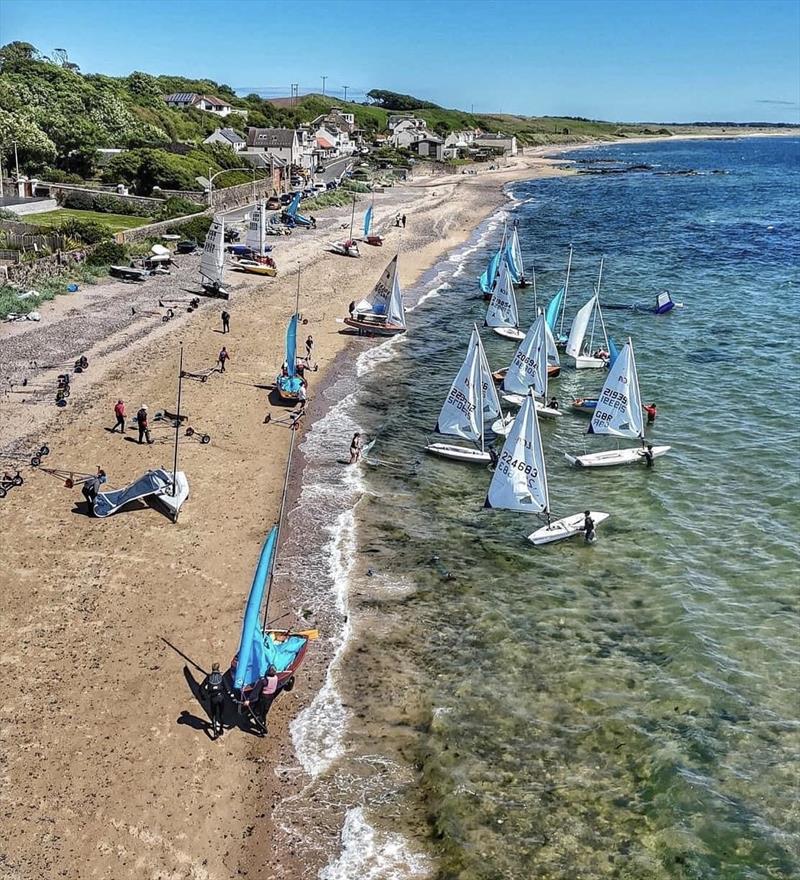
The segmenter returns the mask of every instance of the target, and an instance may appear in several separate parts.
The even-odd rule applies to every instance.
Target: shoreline
[[[310,657],[294,692],[282,695],[269,715],[270,739],[252,740],[234,730],[213,746],[185,715],[203,715],[180,680],[182,660],[161,643],[151,625],[205,669],[214,658],[226,664],[237,640],[241,611],[257,553],[279,505],[289,433],[262,427],[263,391],[239,389],[273,376],[282,357],[284,325],[294,299],[294,277],[280,261],[283,271],[276,281],[245,283],[233,293],[230,373],[201,386],[188,382],[187,407],[213,435],[210,448],[181,446],[193,493],[177,527],[168,527],[153,510],[135,511],[104,523],[64,514],[75,497],[38,474],[2,502],[3,531],[19,536],[9,555],[4,660],[14,673],[33,668],[32,694],[45,687],[41,667],[54,663],[79,670],[79,685],[60,680],[58,704],[38,728],[30,695],[4,711],[4,734],[16,737],[3,796],[12,824],[24,829],[8,849],[10,862],[21,878],[55,875],[59,869],[80,877],[144,865],[151,871],[186,871],[175,876],[223,878],[245,868],[254,878],[285,877],[303,866],[302,852],[276,852],[272,811],[280,794],[298,779],[288,722],[313,700],[326,668]],[[139,381],[136,391],[124,394],[134,412],[140,400],[170,407],[174,397],[173,332],[179,332],[199,360],[212,358],[221,341],[214,331],[221,302],[203,302],[203,307],[179,323],[171,322],[106,357],[98,353],[115,345],[110,338],[97,343],[88,375],[77,382],[67,410],[53,414],[38,406],[33,424],[53,424],[51,464],[111,463],[111,477],[161,462],[133,445],[100,433],[117,390]],[[385,225],[397,209],[391,198],[398,192],[410,215],[415,247],[401,253],[401,277],[405,287],[415,286],[442,256],[465,242],[507,199],[501,188],[513,180],[565,173],[543,154],[635,141],[629,140],[542,147],[513,168],[481,175],[422,178],[376,199],[377,220]],[[375,347],[339,333],[335,319],[345,312],[352,291],[367,292],[393,252],[394,234],[389,228],[385,248],[367,252],[360,262],[317,254],[323,235],[307,239],[301,311],[308,316],[321,366],[311,383],[312,408],[298,446],[334,403],[314,404],[336,383],[339,365],[354,351]],[[54,779],[27,780],[22,756],[44,747]],[[275,593],[275,616],[296,604],[297,587],[282,572]],[[16,820],[35,802],[42,816],[28,832]],[[424,217],[442,223],[443,238],[415,232]],[[299,497],[304,460],[301,455],[293,464],[292,499]],[[38,846],[44,828],[61,842],[62,855]],[[337,229],[342,210],[326,215],[325,236]],[[112,630],[97,648],[92,643],[101,627]],[[108,689],[125,696],[108,707]],[[158,695],[148,689],[151,677],[157,681]],[[108,726],[117,742],[102,739]]]

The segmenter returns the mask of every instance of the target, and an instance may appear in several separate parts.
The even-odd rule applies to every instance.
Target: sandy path
[[[283,427],[263,424],[267,394],[253,384],[272,380],[282,359],[284,327],[293,307],[295,280],[287,272],[292,260],[304,261],[301,305],[322,371],[312,378],[311,398],[334,357],[348,342],[336,321],[352,298],[365,295],[395,249],[396,230],[389,230],[384,249],[365,248],[361,261],[320,253],[348,211],[325,212],[333,219],[313,237],[278,243],[282,276],[274,280],[243,279],[231,301],[232,333],[223,340],[232,354],[226,374],[184,384],[184,407],[192,422],[213,436],[209,447],[188,441],[181,443],[181,467],[189,476],[192,493],[176,526],[150,507],[98,521],[84,516],[79,493],[38,472],[0,503],[0,583],[3,686],[0,732],[4,760],[0,797],[6,832],[0,858],[0,876],[22,880],[56,877],[228,878],[246,870],[250,877],[280,877],[303,870],[302,853],[271,853],[270,813],[282,786],[272,768],[293,763],[286,723],[311,696],[319,670],[279,699],[270,715],[271,738],[261,741],[234,730],[212,744],[201,729],[204,717],[184,676],[185,661],[163,638],[205,669],[216,659],[226,665],[237,646],[241,612],[261,543],[278,510],[289,434]],[[184,342],[188,366],[212,365],[223,339],[217,331],[220,304],[212,303],[177,322],[123,325],[91,331],[81,341],[92,365],[74,389],[66,410],[0,400],[0,444],[16,442],[21,436],[46,437],[53,451],[46,464],[88,470],[102,464],[112,485],[121,486],[151,466],[172,464],[168,442],[145,447],[107,432],[113,401],[121,395],[133,411],[144,401],[154,410],[174,405],[178,339]],[[477,223],[503,201],[499,185],[512,177],[535,176],[528,160],[503,173],[416,182],[375,199],[381,221],[403,206],[411,220],[403,238],[402,281],[409,287],[440,254],[466,238]],[[107,285],[93,292],[109,311],[129,309],[127,286],[116,293]],[[25,332],[70,337],[59,324],[56,304],[47,324]],[[25,335],[18,331],[0,339],[4,352]],[[276,615],[292,605],[285,594],[274,605]],[[189,664],[186,672],[199,680],[202,675]]]

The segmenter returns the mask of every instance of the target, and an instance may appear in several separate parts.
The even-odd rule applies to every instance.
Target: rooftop
[[[247,135],[247,145],[261,147],[292,147],[296,136],[295,129],[277,128],[249,128]]]

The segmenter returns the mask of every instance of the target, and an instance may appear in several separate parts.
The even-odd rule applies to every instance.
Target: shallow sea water
[[[304,495],[326,531],[312,606],[329,612],[338,655],[323,693],[294,725],[295,744],[314,781],[303,797],[333,808],[340,821],[320,835],[320,847],[332,845],[343,825],[342,850],[320,876],[484,880],[632,878],[797,878],[800,874],[798,671],[798,532],[797,321],[800,302],[800,140],[778,138],[623,145],[576,153],[576,158],[652,167],[622,175],[588,175],[513,184],[510,204],[413,290],[408,336],[361,354],[338,405],[308,436]],[[643,397],[659,404],[651,437],[674,448],[651,472],[639,467],[584,472],[569,467],[563,453],[613,447],[614,443],[585,435],[586,418],[570,414],[542,426],[553,510],[560,516],[590,507],[611,513],[594,547],[575,541],[536,549],[524,539],[538,523],[534,517],[482,509],[490,471],[426,457],[422,449],[466,348],[471,325],[484,317],[475,282],[508,218],[518,220],[526,266],[536,265],[538,303],[544,304],[562,283],[568,243],[574,245],[568,316],[590,297],[601,254],[606,256],[601,298],[605,303],[650,302],[664,288],[686,307],[664,316],[608,309],[605,322],[617,343],[633,337]],[[357,425],[379,439],[372,454],[384,464],[343,470],[333,459]],[[599,391],[603,374],[564,368],[550,390],[562,400]],[[509,363],[514,344],[481,331],[492,368]],[[517,292],[524,327],[535,318],[532,288]]]

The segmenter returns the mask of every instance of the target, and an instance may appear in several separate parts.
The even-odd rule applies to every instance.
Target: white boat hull
[[[537,400],[534,404],[538,415],[547,418],[558,418],[564,414],[560,410],[551,408]],[[521,407],[525,399],[524,395],[510,394],[502,394],[502,400],[512,406]]]
[[[492,423],[491,428],[493,433],[499,436],[507,436],[514,422],[515,417],[510,414],[506,414],[503,418],[499,418]]]
[[[171,485],[156,496],[161,504],[166,507],[173,519],[177,519],[178,514],[182,505],[188,497],[189,493],[189,487],[188,480],[184,472],[177,470],[175,484],[175,494],[173,495]]]
[[[425,451],[438,456],[458,461],[485,464],[491,463],[492,457],[488,451],[479,449],[460,446],[454,444],[432,443],[425,446]]]
[[[578,456],[564,455],[571,464],[581,467],[606,467],[637,463],[644,463],[644,449],[639,446],[630,448],[594,453]],[[652,450],[654,459],[664,455],[672,448],[668,446],[654,446]]]
[[[575,360],[575,369],[585,369],[592,368],[597,369],[606,367],[608,363],[607,360],[590,356],[578,356]]]
[[[528,535],[528,540],[538,546],[554,542],[579,535],[584,535],[585,513],[579,513],[552,522]],[[609,514],[602,512],[589,511],[596,527],[608,518]]]
[[[504,338],[518,342],[525,338],[526,334],[517,328],[511,327],[493,327],[492,330],[498,335]]]

